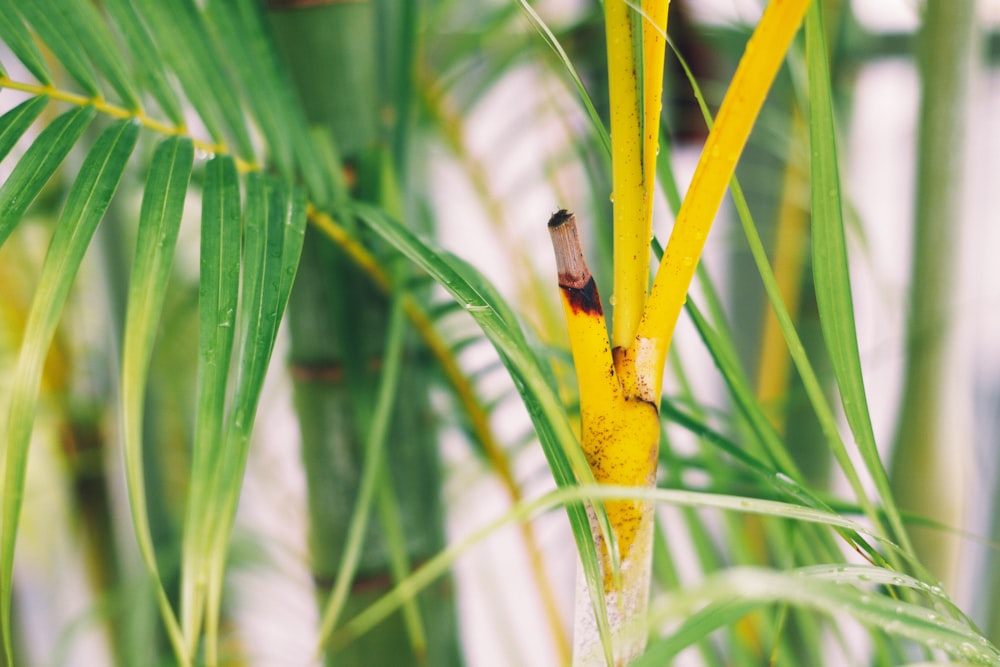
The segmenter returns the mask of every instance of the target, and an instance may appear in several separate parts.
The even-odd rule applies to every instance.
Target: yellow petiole
[[[581,443],[597,482],[616,485],[645,486],[654,482],[659,434],[658,410],[655,405],[628,395],[624,390],[615,369],[599,294],[582,254],[575,217],[562,209],[550,218],[549,229],[556,258],[561,293],[580,389]],[[611,501],[606,504],[609,520],[615,531],[623,567],[631,559],[633,546],[648,522],[648,502]],[[611,585],[611,568],[607,562],[602,563],[606,587]],[[600,548],[601,557],[608,558],[607,548]]]
[[[702,153],[665,250],[634,341],[628,355],[634,359],[638,375],[649,378],[648,387],[659,397],[660,379],[674,329],[710,228],[750,132],[778,70],[810,4],[810,0],[771,0],[748,44],[728,90]]]
[[[609,341],[599,296],[583,256],[573,215],[561,210],[549,221],[580,392],[581,414],[581,443],[598,483],[638,487],[654,484],[660,428],[658,413],[665,360],[675,326],[712,223],[763,102],[811,0],[771,0],[752,35],[709,136],[648,295],[654,163],[656,158],[668,0],[605,0],[611,115],[614,221],[614,327]],[[653,508],[647,503],[622,500],[605,503],[617,540],[621,561],[621,587],[612,580],[608,551],[595,530],[615,644],[615,660],[623,664],[643,650],[643,633],[622,639],[627,625],[644,614],[649,581]],[[590,656],[597,656],[594,640],[577,638],[578,664],[592,664]],[[593,618],[578,604],[577,631],[594,632]]]

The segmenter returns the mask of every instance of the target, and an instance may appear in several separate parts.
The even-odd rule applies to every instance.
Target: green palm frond
[[[329,171],[321,168],[301,115],[282,79],[254,3],[211,3],[203,10],[190,1],[173,4],[108,2],[104,13],[88,1],[78,0],[50,5],[40,2],[4,3],[0,35],[36,81],[10,79],[6,64],[0,86],[25,92],[30,98],[0,118],[0,147],[4,156],[23,137],[31,141],[0,191],[0,244],[14,232],[32,203],[72,152],[86,152],[55,229],[24,335],[8,415],[0,571],[5,649],[11,655],[10,614],[13,561],[41,368],[77,270],[132,158],[137,140],[158,142],[143,190],[126,321],[122,368],[122,406],[127,476],[135,528],[143,559],[154,578],[169,637],[181,662],[191,664],[205,606],[211,623],[219,610],[223,566],[259,396],[300,253],[306,216],[306,196],[297,176],[309,172],[315,199],[330,200]],[[202,185],[203,254],[199,408],[189,513],[186,568],[183,623],[177,620],[160,576],[148,519],[143,464],[143,414],[148,375],[170,278],[179,226],[189,193],[192,169]],[[45,45],[78,92],[62,86],[37,54],[36,40]],[[184,123],[181,99],[191,105],[209,136],[195,136]],[[70,106],[31,138],[30,126],[44,111]],[[259,147],[251,140],[251,115],[265,138]],[[235,380],[227,372],[236,336],[241,340],[234,359]],[[195,153],[215,155],[203,167]],[[95,139],[88,127],[106,127]],[[155,99],[159,108],[145,106],[145,99]],[[229,86],[235,72],[242,86]],[[273,168],[281,177],[261,172]]]
[[[85,610],[59,629],[54,664],[91,623],[108,633],[116,665],[143,658],[192,667],[244,659],[234,564],[239,564],[239,508],[267,373],[282,339],[288,342],[286,385],[300,429],[281,456],[299,457],[305,527],[301,592],[319,607],[309,651],[327,664],[365,664],[374,646],[398,664],[400,650],[436,665],[459,660],[450,570],[469,550],[505,525],[520,528],[553,639],[571,659],[554,578],[529,523],[544,511],[567,517],[572,536],[559,556],[576,547],[606,649],[612,640],[592,522],[615,552],[605,500],[637,499],[669,510],[657,529],[650,645],[638,664],[665,664],[694,646],[706,665],[821,663],[831,643],[851,655],[855,619],[868,628],[869,662],[881,666],[933,659],[1000,665],[1000,654],[923,566],[905,531],[911,525],[964,534],[895,500],[873,430],[855,319],[837,137],[840,112],[831,73],[844,54],[826,52],[823,18],[849,19],[840,2],[815,0],[797,45],[751,142],[756,148],[729,187],[743,233],[727,239],[753,260],[726,266],[727,279],[752,284],[749,292],[713,284],[714,264],[702,268],[683,317],[690,327],[671,354],[658,416],[663,438],[656,489],[597,486],[575,432],[579,403],[558,306],[554,271],[535,263],[513,210],[536,195],[585,219],[598,284],[610,277],[611,189],[602,8],[595,2],[566,22],[548,21],[547,2],[298,2],[275,0],[0,0],[0,249],[5,255],[0,276],[0,464],[0,665],[30,663],[20,639],[21,560],[36,528],[32,463],[53,451],[71,461],[53,486],[77,482],[74,410],[84,411],[89,436],[121,447],[95,447],[103,485],[120,469],[102,454],[120,450],[131,523],[128,540],[74,534],[80,544],[104,539],[115,576],[90,582]],[[783,294],[766,248],[773,183],[790,162],[811,191],[796,272],[811,261],[813,276],[800,284],[818,303],[822,351],[803,345],[805,324]],[[441,423],[465,434],[475,469],[487,468],[510,496],[501,516],[462,535],[446,531],[436,437]],[[766,400],[755,390],[749,357],[758,305],[775,312],[783,375],[799,383]],[[817,432],[816,450],[849,483],[843,491],[809,477],[781,409],[798,402]],[[500,240],[487,249],[448,252],[435,227],[470,191],[474,208],[460,221]],[[667,119],[660,131],[656,196],[676,215],[683,201]],[[511,80],[526,73],[539,89],[489,120],[492,144],[477,145],[480,115]],[[735,64],[752,30],[745,26],[705,28],[689,21],[679,24]],[[556,489],[532,499],[515,470],[528,446],[541,449]],[[504,256],[514,289],[504,293],[466,257],[476,251]],[[544,132],[527,165],[510,179],[506,159]],[[78,310],[97,311],[99,343],[76,331]],[[701,72],[681,63],[710,126]],[[499,418],[518,399],[526,414],[511,428]],[[74,508],[80,523],[54,530],[88,530],[84,509]],[[789,132],[789,108],[810,124]],[[983,585],[987,620],[1000,614]],[[66,442],[36,444],[60,429]],[[105,498],[106,522],[119,521]],[[452,194],[452,166],[463,174]]]

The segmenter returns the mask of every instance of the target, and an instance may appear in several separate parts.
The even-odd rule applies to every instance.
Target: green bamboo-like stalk
[[[962,170],[965,116],[974,40],[974,1],[928,0],[920,40],[920,72],[923,90],[919,116],[915,220],[907,331],[906,364],[902,402],[892,465],[893,490],[902,508],[950,526],[961,527],[962,514],[961,500],[965,487],[959,479],[971,441],[962,433],[969,420],[960,415],[970,402],[955,395],[956,387],[950,372],[959,368],[955,354],[955,330],[951,316],[960,235]],[[937,531],[914,529],[913,538],[917,553],[930,570],[947,584],[957,575],[960,540]]]
[[[300,423],[303,460],[307,478],[312,566],[321,610],[325,607],[343,560],[358,499],[367,438],[371,429],[389,316],[389,305],[367,278],[334,245],[311,228],[288,309],[295,401]],[[379,41],[386,24],[376,19],[374,3],[271,3],[268,18],[311,123],[327,135],[342,160],[345,176],[356,198],[396,208],[396,194],[385,183],[395,181],[389,155],[406,155],[399,145],[400,135],[381,130]],[[426,381],[420,349],[410,341],[405,344],[396,403],[387,432],[381,480],[390,481],[404,535],[392,539],[393,525],[386,526],[385,494],[368,524],[352,587],[339,618],[347,621],[392,587],[401,562],[415,567],[444,547],[436,437],[426,400]],[[326,652],[327,664],[370,666],[408,664],[450,665],[458,663],[457,637],[450,583],[446,579],[420,596],[418,607],[392,616],[367,635]],[[413,629],[423,625],[423,637]],[[398,107],[400,100],[385,100]]]

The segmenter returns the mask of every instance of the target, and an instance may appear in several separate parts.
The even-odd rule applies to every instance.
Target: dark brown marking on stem
[[[570,305],[576,313],[582,312],[588,314],[603,315],[603,310],[599,294],[593,277],[589,277],[587,283],[581,288],[560,284],[560,288],[563,290]]]

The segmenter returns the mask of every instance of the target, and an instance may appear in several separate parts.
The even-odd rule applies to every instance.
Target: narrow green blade
[[[865,465],[872,478],[896,540],[912,553],[876,444],[864,386],[856,329],[842,213],[843,208],[836,143],[834,110],[822,19],[822,8],[815,3],[808,12],[805,23],[810,99],[809,105],[811,150],[812,218],[812,260],[817,303],[823,335],[835,374],[845,415]]]
[[[9,111],[0,118],[0,160],[4,159],[8,153],[47,104],[49,100],[48,96],[43,95],[29,99]]]
[[[156,100],[162,110],[174,124],[180,125],[184,121],[182,109],[176,93],[169,80],[164,64],[164,58],[157,52],[150,33],[130,0],[105,0],[102,4],[115,26],[122,35],[125,45],[132,57],[132,63],[144,85]]]
[[[375,209],[358,206],[357,213],[371,228],[429,274],[467,310],[493,344],[515,383],[534,425],[556,483],[561,487],[593,482],[592,473],[567,419],[564,408],[546,373],[543,365],[528,342],[511,309],[490,284],[472,267],[458,258],[430,246],[408,229]],[[602,639],[609,640],[610,632],[602,593],[603,585],[589,520],[585,508],[580,505],[571,505],[566,508],[588,582]],[[594,508],[602,533],[611,551],[615,553],[614,535],[602,505],[596,504]]]
[[[317,152],[315,143],[309,135],[307,119],[290,83],[290,79],[276,56],[276,49],[264,25],[259,3],[212,0],[206,4],[206,16],[224,50],[233,55],[232,62],[251,110],[257,120],[276,165],[284,178],[292,178],[297,172],[308,186],[312,203],[320,205],[329,203],[335,194],[346,192],[341,169],[329,169]]]
[[[583,103],[595,133],[600,140],[608,155],[611,153],[611,140],[610,135],[583,82],[574,65],[549,27],[526,0],[518,0],[522,9],[535,29],[546,43],[556,54],[577,90]]]
[[[376,404],[364,448],[364,458],[356,504],[352,512],[340,566],[335,582],[322,614],[320,636],[329,635],[335,627],[345,604],[360,561],[372,506],[375,501],[380,479],[384,482],[383,465],[388,428],[391,421],[399,378],[405,328],[402,294],[397,294],[393,300],[387,338],[384,368],[380,378]]]
[[[653,612],[655,622],[664,622],[669,619],[690,618],[697,613],[700,617],[697,628],[685,623],[688,633],[687,642],[695,641],[714,626],[730,621],[739,612],[777,603],[834,615],[846,614],[873,628],[923,644],[926,648],[942,651],[967,664],[1000,665],[1000,652],[974,628],[961,620],[953,619],[926,607],[866,589],[873,583],[884,582],[892,586],[917,587],[922,583],[905,577],[894,571],[871,567],[860,568],[861,578],[846,574],[847,568],[840,567],[832,574],[828,568],[805,568],[784,572],[753,568],[734,568],[710,577],[700,584],[667,596]],[[667,664],[680,647],[673,637],[652,644],[636,665],[644,667]]]
[[[17,12],[12,0],[0,0],[0,39],[38,80],[41,84],[52,85],[52,76],[29,31]]]
[[[203,16],[193,0],[176,0],[166,3],[155,0],[142,0],[139,4],[143,15],[148,17],[147,25],[163,56],[167,58],[173,72],[179,80],[190,102],[194,106],[215,142],[226,143],[227,130],[235,145],[233,152],[244,159],[253,159],[253,150],[242,112],[243,106],[234,91],[230,81],[231,77],[226,67],[229,55],[215,47]]]
[[[244,238],[243,277],[241,316],[242,332],[238,389],[234,401],[234,428],[248,434],[280,319],[291,283],[291,276],[282,275],[286,252],[294,253],[294,259],[290,258],[289,265],[293,272],[298,260],[302,239],[298,238],[295,247],[285,248],[287,215],[291,209],[290,192],[285,184],[257,173],[251,173],[247,180],[247,200]],[[296,206],[294,227],[304,232],[304,209]]]
[[[148,176],[140,214],[135,256],[130,284],[124,336],[121,379],[122,427],[126,479],[132,510],[132,518],[140,553],[153,578],[168,631],[176,649],[180,646],[176,625],[159,576],[148,517],[143,468],[143,416],[149,366],[170,274],[171,266],[193,162],[193,147],[190,139],[175,137],[162,142],[155,151]]]
[[[217,653],[218,627],[225,558],[243,480],[253,425],[265,376],[301,254],[305,230],[306,214],[304,193],[287,183],[253,171],[247,178],[247,198],[244,217],[243,273],[240,312],[240,343],[238,372],[232,407],[225,428],[223,450],[206,500],[216,508],[209,519],[211,546],[206,565],[209,569],[207,611],[207,654],[210,658]]]
[[[209,543],[210,509],[209,487],[221,455],[227,384],[236,329],[236,312],[239,288],[241,236],[241,205],[238,175],[234,161],[229,156],[218,156],[207,163],[202,201],[201,250],[199,288],[199,356],[196,416],[188,506],[184,529],[181,624],[190,650],[194,649],[201,623],[205,590],[198,584],[207,576],[205,560]]]
[[[130,110],[138,110],[142,106],[131,79],[125,69],[122,54],[115,49],[116,43],[93,2],[85,0],[63,0],[56,3],[44,1],[44,8],[56,24],[61,24],[64,31],[69,26],[100,75],[114,88],[123,104]],[[43,0],[33,0],[36,5]]]
[[[18,10],[35,31],[41,41],[52,53],[58,61],[80,86],[85,94],[92,97],[102,97],[95,72],[86,57],[76,30],[68,29],[73,24],[66,24],[55,8],[62,7],[62,3],[51,3],[44,0],[20,0],[17,4]]]
[[[244,3],[235,3],[230,0],[213,0],[206,3],[206,18],[224,50],[232,56],[234,70],[272,153],[271,158],[284,178],[293,177],[291,130],[302,125],[303,118],[296,112],[301,110],[301,105],[293,103],[286,87],[279,84],[273,59],[267,57],[273,50],[255,17],[246,15],[251,9]]]
[[[14,552],[23,497],[29,445],[38,397],[43,364],[76,273],[92,237],[116,189],[135,144],[139,130],[138,124],[119,120],[100,135],[81,166],[53,235],[43,267],[38,289],[31,307],[14,376],[7,421],[6,462],[2,500],[3,506],[0,547],[0,618],[6,655],[12,660],[10,612]]]
[[[96,112],[93,107],[88,106],[74,109],[53,120],[39,135],[20,160],[0,190],[0,246],[4,243],[9,235],[20,221],[25,211],[58,167],[94,117]]]

